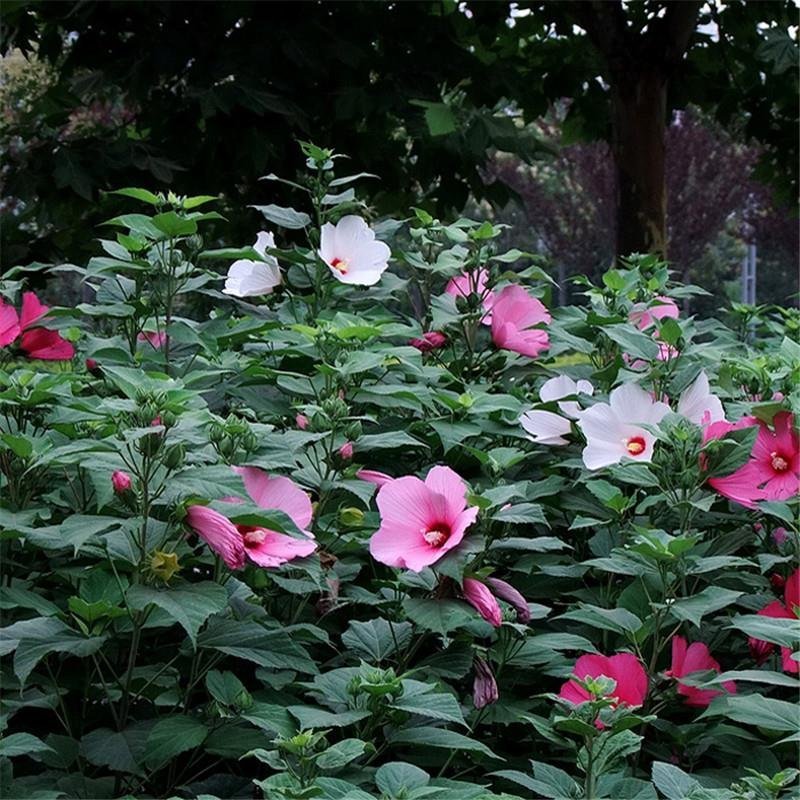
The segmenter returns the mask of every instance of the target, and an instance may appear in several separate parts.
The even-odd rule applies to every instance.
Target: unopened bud
[[[111,480],[114,492],[119,495],[126,493],[132,488],[132,480],[129,474],[121,470],[117,470],[112,473]]]

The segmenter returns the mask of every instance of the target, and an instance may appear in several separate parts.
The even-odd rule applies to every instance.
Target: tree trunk
[[[666,79],[657,68],[628,73],[617,77],[611,88],[613,137],[612,142],[617,178],[617,255],[653,252],[666,256],[665,135],[666,121]]]

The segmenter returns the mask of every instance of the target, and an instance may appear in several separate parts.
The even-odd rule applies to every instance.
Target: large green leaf
[[[399,730],[390,736],[390,741],[395,744],[417,745],[425,747],[430,747],[477,752],[492,758],[503,760],[484,743],[468,737],[462,734],[442,728],[425,726]]]
[[[800,729],[800,708],[797,704],[763,696],[759,694],[743,695],[726,695],[714,699],[709,707],[700,717],[715,716],[724,716],[735,721],[775,731],[796,733]]]
[[[137,584],[129,588],[127,595],[128,603],[134,608],[140,610],[151,604],[156,604],[185,629],[194,647],[197,645],[197,636],[201,627],[212,614],[220,612],[226,607],[228,599],[224,586],[208,581],[193,584],[187,583],[162,589]]]
[[[51,617],[44,617],[21,621],[0,630],[0,638],[3,653],[15,652],[14,661],[14,670],[23,685],[39,660],[52,653],[65,653],[79,657],[85,657],[98,651],[106,641],[106,636],[87,637],[71,629],[58,619]]]
[[[150,769],[160,768],[177,755],[181,753],[195,748],[202,744],[208,733],[207,727],[196,718],[184,715],[174,715],[161,718],[153,727],[148,736],[144,750],[144,761]]]
[[[399,650],[403,648],[409,643],[412,633],[412,625],[407,622],[392,622],[382,618],[363,622],[355,620],[351,621],[348,628],[342,635],[342,643],[360,655],[365,657],[375,664]]]

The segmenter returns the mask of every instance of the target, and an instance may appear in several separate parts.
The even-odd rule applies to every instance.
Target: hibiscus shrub
[[[0,791],[6,798],[239,797],[339,800],[487,800],[491,798],[765,799],[792,796],[797,789],[799,582],[797,555],[799,317],[795,310],[734,308],[722,322],[680,314],[678,304],[701,290],[672,283],[668,267],[653,256],[635,256],[607,272],[600,287],[583,282],[584,304],[548,310],[551,282],[534,255],[496,249],[501,226],[461,219],[449,225],[416,208],[409,219],[371,224],[354,186],[368,174],[341,174],[335,153],[303,144],[308,170],[280,190],[296,193],[298,210],[273,204],[257,207],[271,226],[249,247],[205,250],[202,223],[219,218],[211,196],[185,198],[123,188],[132,210],[105,223],[100,254],[77,271],[95,302],[49,310],[27,288],[25,267],[7,274],[0,304],[0,519],[3,680]]]

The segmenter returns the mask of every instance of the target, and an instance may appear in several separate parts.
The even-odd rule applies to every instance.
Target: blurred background
[[[404,217],[416,205],[444,218],[463,214],[510,223],[506,245],[539,254],[562,288],[555,302],[575,301],[566,278],[581,274],[594,278],[619,254],[649,250],[665,253],[681,280],[700,284],[713,296],[693,301],[692,312],[710,315],[726,299],[795,305],[798,291],[798,7],[790,0],[751,2],[356,2],[32,2],[5,0],[0,7],[0,154],[0,270],[30,262],[85,264],[97,251],[98,224],[132,205],[103,191],[127,186],[221,196],[219,210],[228,220],[211,229],[210,239],[229,245],[249,245],[264,222],[250,204],[293,204],[284,187],[258,179],[272,172],[288,178],[303,166],[296,140],[310,140],[351,156],[353,168],[377,174],[360,189],[376,216]],[[757,266],[756,295],[743,293],[742,272],[749,256]]]

